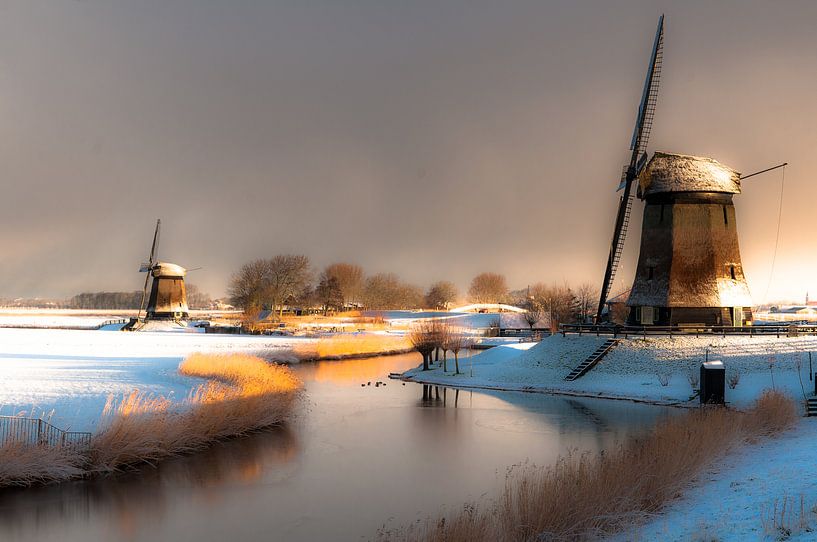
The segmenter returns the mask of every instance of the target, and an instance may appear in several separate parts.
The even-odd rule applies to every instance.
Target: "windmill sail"
[[[604,306],[611,289],[622,253],[629,222],[633,199],[632,184],[646,163],[646,149],[653,122],[658,92],[663,55],[663,28],[664,18],[662,14],[659,20],[635,125],[630,145],[631,158],[624,172],[618,189],[623,191],[619,204],[607,265],[599,299],[596,322],[600,322]]]
[[[139,271],[147,273],[146,274],[145,282],[137,316],[137,320],[141,317],[141,313],[144,308],[144,305],[147,293],[147,289],[152,270],[158,257],[157,252],[160,230],[161,220],[157,219],[155,231],[148,262],[141,265]]]

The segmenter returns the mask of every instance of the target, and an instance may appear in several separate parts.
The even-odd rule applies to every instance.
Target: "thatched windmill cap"
[[[185,276],[188,270],[176,264],[165,262],[158,262],[152,269],[152,273],[154,277],[168,277],[181,278]]]
[[[709,192],[737,194],[741,192],[740,183],[740,173],[711,158],[661,152],[655,152],[653,156],[639,177],[638,197],[642,199],[652,194],[672,192]]]

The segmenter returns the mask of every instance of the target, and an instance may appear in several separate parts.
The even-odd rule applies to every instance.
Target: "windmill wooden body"
[[[189,318],[189,312],[185,284],[184,280],[187,273],[186,269],[176,264],[158,261],[158,249],[161,221],[157,220],[152,246],[148,262],[142,264],[139,271],[147,273],[140,307],[139,316],[144,307],[148,284],[152,276],[152,282],[146,310],[146,320],[179,320]]]
[[[752,301],[744,275],[740,256],[733,195],[741,192],[740,174],[713,159],[686,155],[656,152],[639,177],[638,197],[645,201],[639,258],[634,281],[627,304],[631,308],[627,323],[635,325],[666,325],[689,324],[743,326],[752,322]]]

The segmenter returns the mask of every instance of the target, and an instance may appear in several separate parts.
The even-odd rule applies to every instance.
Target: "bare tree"
[[[437,309],[448,309],[458,296],[458,292],[455,285],[451,282],[447,281],[438,281],[431,285],[425,296],[425,303],[428,308]]]
[[[576,306],[579,323],[585,323],[593,316],[594,312],[597,307],[600,294],[599,289],[589,282],[584,282],[577,287],[574,292]]]
[[[469,301],[476,303],[502,303],[506,298],[509,291],[505,277],[503,275],[495,273],[481,273],[472,280],[468,293]]]
[[[423,371],[429,370],[432,353],[435,347],[434,327],[431,320],[421,320],[413,325],[410,329],[408,335],[409,340],[414,348],[423,356]]]
[[[395,273],[379,273],[367,278],[364,289],[363,297],[365,306],[370,309],[379,310],[395,309],[416,308],[422,305],[422,292],[418,287],[402,282]]]
[[[531,298],[525,301],[524,307],[525,311],[522,316],[532,332],[535,325],[542,320],[546,312],[542,302]]]
[[[209,309],[212,303],[212,299],[209,294],[201,291],[196,284],[186,283],[186,292],[189,309]]]
[[[335,277],[343,299],[343,305],[348,306],[354,303],[361,303],[363,299],[364,277],[364,272],[362,267],[358,265],[340,262],[332,264],[326,267],[323,272],[326,277]]]
[[[567,284],[548,286],[542,283],[538,283],[531,286],[531,298],[541,304],[550,321],[551,331],[557,330],[560,323],[568,323],[574,321],[574,303],[573,294]]]
[[[313,277],[309,257],[302,255],[278,255],[269,260],[269,281],[268,294],[271,301],[273,312],[277,306],[279,313],[279,318],[282,317],[284,304],[300,295],[309,287]]]
[[[445,339],[445,349],[450,351],[454,354],[455,368],[455,374],[460,374],[458,360],[460,351],[467,348],[469,337],[462,328],[451,328],[450,327]]]
[[[342,308],[344,304],[343,294],[336,276],[327,274],[325,270],[320,277],[319,282],[314,291],[314,296],[323,310],[324,316],[331,310],[338,310]]]
[[[444,320],[436,319],[431,319],[432,325],[435,349],[438,353],[442,349],[443,359],[443,371],[447,373],[447,349],[448,343],[452,330],[450,324]]]
[[[263,306],[265,302],[267,283],[267,275],[268,261],[263,259],[257,259],[243,265],[231,278],[228,288],[228,293],[231,303],[235,306],[246,310],[254,307],[259,308]]]
[[[245,264],[232,278],[228,289],[231,300],[236,305],[244,309],[269,306],[273,312],[278,311],[281,318],[284,304],[302,296],[309,287],[312,281],[312,275],[310,263],[308,257],[301,255],[278,255],[270,259],[260,259]]]

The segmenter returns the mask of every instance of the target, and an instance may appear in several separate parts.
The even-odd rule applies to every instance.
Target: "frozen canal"
[[[218,445],[210,451],[121,476],[48,487],[0,492],[0,540],[75,541],[99,540],[192,541],[255,540],[368,540],[384,525],[394,527],[437,514],[444,505],[459,507],[463,502],[495,494],[502,485],[508,466],[528,461],[544,466],[569,449],[597,450],[650,425],[667,410],[620,401],[588,400],[519,393],[477,393],[387,381],[389,372],[403,371],[421,362],[417,354],[367,359],[302,364],[295,369],[306,382],[307,396],[297,420],[289,427]],[[158,365],[170,375],[172,354]],[[74,363],[63,354],[59,354],[59,363]],[[377,380],[388,382],[387,386],[374,387]]]

